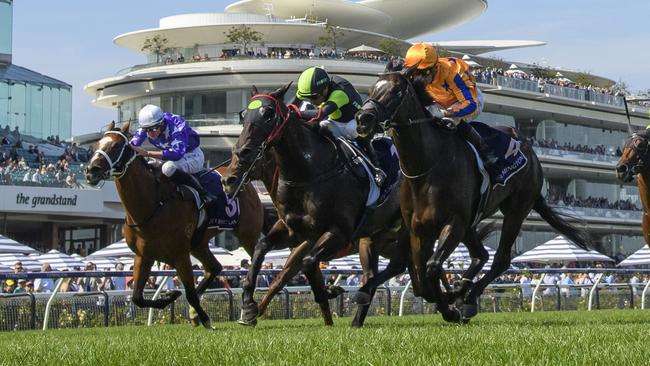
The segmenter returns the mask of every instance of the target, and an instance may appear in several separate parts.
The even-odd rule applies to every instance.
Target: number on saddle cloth
[[[483,138],[485,142],[495,154],[498,160],[493,166],[490,172],[492,182],[496,185],[505,185],[509,179],[526,166],[528,160],[525,155],[521,150],[521,141],[515,139],[501,131],[479,122],[472,122],[471,125]]]
[[[221,181],[221,176],[218,172],[213,170],[206,173],[206,169],[194,174],[200,182],[204,189],[217,198],[215,204],[210,205],[207,209],[208,217],[208,227],[215,227],[224,230],[232,230],[238,222],[240,212],[239,207],[239,202],[238,198],[232,200],[224,193]]]

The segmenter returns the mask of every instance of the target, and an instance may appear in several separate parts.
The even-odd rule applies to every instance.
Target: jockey
[[[371,143],[372,136],[366,139],[358,138],[357,125],[355,115],[362,105],[362,99],[360,95],[350,82],[343,78],[336,75],[330,77],[324,69],[317,67],[311,67],[302,72],[299,78],[296,96],[291,103],[301,108],[302,119],[319,123],[321,129],[326,129],[335,137],[344,137],[350,140],[356,140],[368,157],[368,163],[375,173],[375,179],[380,188],[386,176],[379,166],[376,155]],[[317,108],[306,109],[310,104]]]
[[[199,136],[180,116],[169,113],[165,113],[157,106],[149,104],[143,107],[139,113],[138,120],[140,128],[136,132],[130,142],[134,150],[141,156],[155,158],[164,161],[162,165],[162,173],[176,183],[192,187],[198,192],[203,202],[202,207],[213,202],[217,199],[203,188],[196,177],[190,174],[199,172],[203,168],[204,162],[204,155],[199,146],[200,140]],[[148,151],[141,147],[145,138],[161,151]]]
[[[436,103],[425,108],[435,117],[439,117],[449,121],[455,126],[458,134],[478,149],[487,169],[498,160],[493,152],[474,128],[466,121],[476,118],[481,112],[483,108],[483,95],[476,85],[475,78],[469,71],[469,66],[461,59],[453,57],[438,58],[438,52],[431,44],[417,43],[410,47],[405,56],[404,66],[408,68],[417,67],[414,77],[422,77],[427,85],[426,90]]]

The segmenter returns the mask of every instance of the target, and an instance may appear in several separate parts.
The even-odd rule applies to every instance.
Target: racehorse
[[[264,155],[271,153],[278,169],[273,175],[267,171],[266,177],[272,176],[272,197],[280,218],[257,247],[252,262],[257,266],[269,250],[289,247],[294,248],[285,265],[258,307],[253,298],[257,273],[250,270],[244,285],[242,323],[254,325],[274,295],[294,276],[302,269],[310,283],[316,301],[319,305],[326,325],[333,324],[328,300],[341,294],[337,289],[326,289],[318,263],[350,253],[351,243],[358,238],[368,238],[360,243],[360,255],[366,281],[355,297],[356,302],[361,305],[353,322],[353,326],[361,326],[377,286],[405,269],[408,255],[408,233],[401,224],[397,189],[376,209],[367,214],[366,203],[370,187],[364,166],[353,164],[340,154],[336,142],[312,131],[299,117],[299,111],[291,109],[281,102],[290,84],[269,94],[258,94],[255,88],[243,121],[244,127],[234,148],[228,175],[222,177],[224,190],[235,194],[239,185],[254,177],[255,166],[260,161],[269,161]],[[380,253],[391,258],[389,266],[378,274],[377,262]]]
[[[478,312],[477,302],[487,285],[509,267],[512,247],[524,221],[532,208],[555,229],[585,249],[590,241],[586,232],[574,227],[547,204],[541,193],[543,181],[542,167],[530,144],[519,140],[513,128],[510,135],[527,159],[527,164],[512,177],[505,186],[498,185],[488,188],[489,196],[478,216],[482,178],[477,168],[476,155],[467,143],[442,126],[441,120],[430,116],[423,106],[433,104],[421,80],[411,81],[413,70],[402,70],[390,63],[371,90],[370,96],[357,115],[359,133],[364,134],[374,129],[378,123],[391,134],[399,154],[402,175],[406,178],[402,186],[401,207],[404,220],[411,230],[411,251],[414,291],[428,301],[436,302],[444,319],[448,321],[467,321]],[[487,252],[474,237],[473,226],[481,220],[494,214],[498,209],[503,213],[502,233],[491,269],[475,284],[472,280],[488,259]],[[465,243],[473,260],[464,274],[458,291],[443,293],[439,284],[444,272],[442,265],[461,240]],[[458,307],[449,307],[450,302],[458,302]],[[434,252],[434,243],[437,238],[439,243]],[[458,309],[462,298],[462,312]]]
[[[173,291],[156,300],[151,300],[143,298],[143,290],[148,279],[154,261],[166,262],[174,267],[185,289],[187,301],[195,310],[201,324],[207,328],[211,328],[210,318],[201,307],[199,297],[213,281],[223,267],[209,250],[208,240],[218,234],[217,229],[208,229],[205,224],[198,228],[199,212],[190,191],[184,191],[171,181],[160,174],[160,169],[149,164],[130,147],[129,140],[129,123],[124,123],[120,129],[115,128],[115,123],[111,122],[96,146],[95,153],[88,165],[86,175],[89,184],[96,185],[102,180],[114,177],[116,188],[126,212],[126,224],[124,228],[124,237],[129,247],[135,254],[133,273],[133,303],[140,307],[164,308],[180,296],[181,291]],[[249,184],[245,184],[239,196],[240,214],[239,221],[232,232],[250,253],[258,241],[263,225],[263,209],[255,188]],[[195,289],[190,254],[199,260],[204,268],[205,276]]]
[[[617,162],[616,169],[617,178],[623,182],[630,182],[636,177],[639,190],[639,194],[643,209],[642,228],[645,243],[650,246],[650,192],[648,189],[648,183],[650,183],[650,165],[646,164],[648,157],[648,138],[646,130],[642,131],[633,132],[630,126],[629,130],[632,135],[625,140],[622,155]]]

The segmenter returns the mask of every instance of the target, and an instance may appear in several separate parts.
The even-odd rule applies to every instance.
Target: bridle
[[[274,96],[262,93],[254,95],[251,99],[251,102],[260,99],[270,99],[274,105],[274,109],[273,128],[267,137],[258,148],[254,158],[247,169],[242,173],[242,178],[237,186],[229,196],[232,200],[236,197],[244,185],[250,182],[251,173],[257,164],[262,158],[268,149],[280,140],[281,137],[289,120],[291,110],[293,110],[300,114],[299,109],[294,105],[288,105],[285,112],[281,107],[281,102]]]
[[[111,177],[118,179],[122,178],[126,173],[128,168],[137,156],[136,151],[130,148],[129,140],[125,134],[120,131],[111,130],[104,133],[104,136],[111,134],[119,135],[124,141],[124,143],[117,158],[113,160],[108,153],[100,149],[95,150],[94,156],[98,154],[104,157],[109,166],[109,169],[103,172],[102,179],[107,179]],[[131,155],[126,162],[122,162],[123,158],[127,150],[131,152]],[[120,171],[118,168],[120,163],[123,164]]]
[[[624,163],[619,165],[625,166],[632,175],[638,175],[645,166],[645,160],[647,156],[650,146],[647,138],[637,133],[633,133],[629,145],[630,148],[634,150],[635,153],[638,157],[636,163],[630,166]],[[641,149],[634,141],[636,138],[640,138],[646,141],[645,148]]]
[[[405,95],[401,96],[402,91],[400,91],[397,96],[400,100],[400,102],[397,106],[392,114],[389,114],[386,106],[373,97],[369,97],[365,104],[371,104],[375,110],[378,110],[380,116],[388,116],[385,120],[378,122],[384,131],[391,129],[410,127],[418,124],[429,123],[438,119],[429,116],[424,118],[414,119],[409,118],[406,123],[397,123],[393,121],[398,112],[401,110],[407,98],[415,98],[413,90],[414,90],[411,80],[400,72],[393,72],[382,75],[394,74],[398,75],[406,81],[407,85],[405,91],[404,90]],[[412,180],[421,178],[426,176],[433,171],[433,165],[423,173],[413,175],[407,174],[402,167],[400,161],[400,171],[403,176]],[[365,109],[363,110],[379,119],[377,114]]]

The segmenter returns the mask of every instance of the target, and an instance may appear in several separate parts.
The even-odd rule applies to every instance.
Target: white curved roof
[[[289,23],[282,20],[270,20],[266,17],[252,14],[237,14],[207,13],[203,14],[187,14],[164,18],[160,20],[160,28],[147,29],[126,33],[118,36],[112,41],[117,45],[139,53],[144,53],[141,48],[145,40],[159,34],[167,39],[171,48],[191,48],[195,45],[218,44],[228,43],[225,34],[231,27],[244,24],[263,34],[263,40],[267,45],[274,44],[293,45],[298,46],[315,44],[324,33],[324,25],[303,22]],[[385,35],[367,31],[342,27],[344,33],[338,41],[339,46],[345,48],[353,47],[363,44],[374,46],[378,46],[380,41],[389,37]],[[407,42],[396,39],[396,41],[407,44]]]
[[[332,24],[374,32],[387,34],[397,38],[408,39],[425,34],[440,31],[465,22],[483,13],[487,8],[487,0],[366,0],[358,2],[343,0],[242,0],[226,7],[226,13],[250,13],[285,18],[301,18],[306,16],[314,16],[321,20],[327,20]]]
[[[499,51],[508,49],[530,47],[544,46],[546,42],[525,40],[467,40],[465,41],[445,41],[435,42],[436,45],[448,50],[477,55],[488,52]]]

